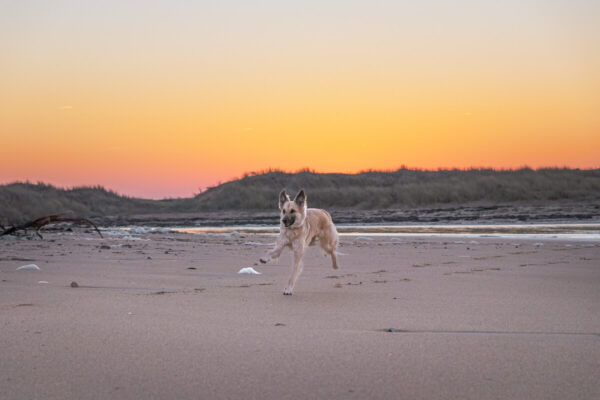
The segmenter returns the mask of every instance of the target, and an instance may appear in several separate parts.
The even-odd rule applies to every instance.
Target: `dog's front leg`
[[[294,246],[294,261],[292,273],[289,279],[288,286],[284,290],[283,294],[286,295],[292,295],[292,294],[296,281],[301,273],[303,268],[303,264],[302,260],[304,249],[303,245]]]
[[[272,259],[276,259],[280,256],[282,251],[285,246],[286,242],[284,238],[280,237],[278,237],[275,247],[264,256],[260,258],[260,262],[262,263],[266,263],[270,261]]]

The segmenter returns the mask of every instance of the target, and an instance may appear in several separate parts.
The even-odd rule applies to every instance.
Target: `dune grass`
[[[375,209],[398,207],[416,207],[435,204],[461,204],[486,201],[496,203],[521,202],[547,202],[563,200],[583,201],[597,199],[600,194],[600,170],[583,170],[551,168],[535,170],[525,168],[517,170],[502,170],[482,169],[429,171],[425,170],[403,169],[391,172],[369,171],[357,174],[323,174],[307,171],[292,173],[277,171],[247,175],[241,179],[232,181],[207,190],[197,196],[192,206],[197,210],[234,209],[263,209],[276,205],[278,191],[285,187],[292,196],[300,187],[307,190],[309,202],[324,207]]]
[[[545,203],[563,201],[597,201],[600,197],[600,170],[584,170],[561,168],[530,169],[524,168],[516,170],[473,169],[467,170],[439,170],[435,171],[406,169],[388,172],[368,171],[357,174],[324,174],[305,170],[294,173],[272,170],[259,173],[250,173],[241,178],[212,187],[191,198],[156,200],[141,199],[123,196],[99,186],[64,189],[41,183],[13,183],[0,186],[0,223],[5,225],[56,213],[70,213],[84,217],[157,213],[194,212],[225,210],[262,210],[276,207],[278,192],[285,187],[292,196],[301,188],[306,188],[309,204],[327,208],[380,209],[391,208],[406,208],[448,204],[461,205],[478,202],[501,203],[525,202]]]

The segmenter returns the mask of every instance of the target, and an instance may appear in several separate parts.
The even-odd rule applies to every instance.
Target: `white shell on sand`
[[[41,270],[37,265],[33,264],[29,264],[17,268],[17,270]]]
[[[46,281],[38,281],[38,284],[47,284],[50,282]]]
[[[251,267],[245,267],[247,268],[243,268],[237,273],[240,274],[255,274],[260,275],[261,273],[255,270]]]

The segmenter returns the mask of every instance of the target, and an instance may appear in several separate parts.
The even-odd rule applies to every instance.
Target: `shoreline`
[[[432,224],[424,225],[386,225],[373,224],[337,225],[336,227],[340,236],[390,237],[394,238],[405,237],[491,238],[557,240],[577,240],[600,241],[600,224],[591,223],[585,224],[557,224],[541,223],[539,224],[495,224],[461,225]],[[226,236],[248,234],[271,236],[276,236],[279,232],[279,227],[269,226],[240,225],[236,226],[171,227],[134,226],[105,228],[105,231],[120,232],[137,234],[156,233],[175,233],[197,235],[222,235]]]
[[[567,240],[600,241],[600,223],[547,223],[525,224],[520,223],[506,224],[434,224],[408,225],[370,224],[336,225],[340,237],[371,237],[408,238],[412,237],[431,238],[486,238],[540,240]],[[243,235],[274,236],[279,235],[279,227],[275,225],[243,225],[221,226],[168,226],[132,225],[130,226],[114,226],[102,227],[101,230],[105,235],[123,237],[134,235],[159,234],[172,234],[218,236],[226,237]],[[41,233],[82,232],[89,234],[94,232],[88,227],[74,227],[70,224],[59,223],[44,228]],[[18,235],[0,236],[0,240],[7,240],[32,239],[32,229],[25,233],[21,231]]]

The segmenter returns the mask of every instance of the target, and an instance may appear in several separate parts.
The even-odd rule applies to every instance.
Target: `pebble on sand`
[[[257,246],[270,245],[268,244],[267,244],[259,242],[247,241],[249,242],[245,242],[244,245],[249,246]]]
[[[21,266],[16,269],[18,270],[41,270],[37,265],[33,264],[29,264],[27,265]]]
[[[73,288],[78,288],[79,286],[77,282],[76,281],[72,281],[70,285]]]

